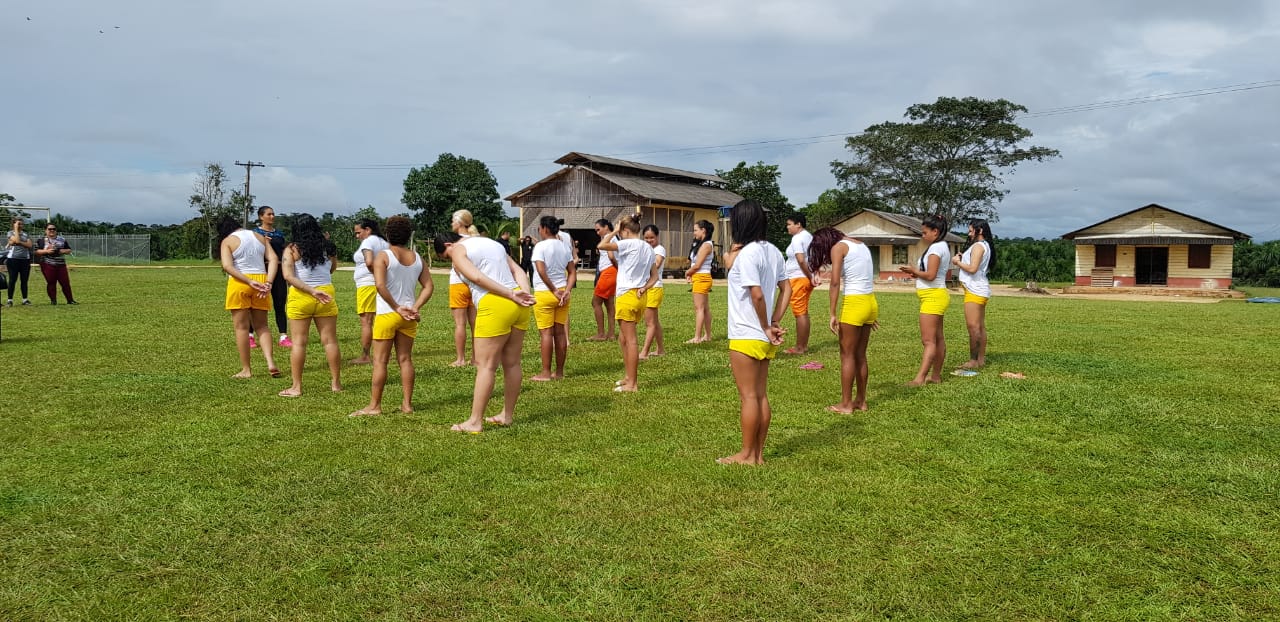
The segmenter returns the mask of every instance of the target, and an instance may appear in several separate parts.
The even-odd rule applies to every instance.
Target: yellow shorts
[[[495,294],[486,294],[481,298],[477,307],[477,313],[474,337],[479,338],[497,337],[509,334],[514,329],[527,330],[530,312],[529,308],[520,305],[511,300]]]
[[[660,308],[664,298],[664,288],[656,288],[648,290],[647,295],[646,308],[652,309],[656,309]]]
[[[397,333],[402,333],[411,338],[416,338],[418,322],[406,320],[396,312],[375,315],[371,337],[376,340],[389,340],[394,339]]]
[[[615,319],[628,322],[638,322],[642,316],[647,303],[647,295],[643,298],[639,296],[638,290],[632,289],[617,297],[616,304]]]
[[[731,339],[729,342],[729,349],[746,355],[757,360],[766,360],[775,358],[778,346],[767,342],[751,339]]]
[[[269,310],[273,306],[270,296],[259,298],[252,287],[233,278],[228,276],[225,300],[225,310],[251,309],[258,310]],[[245,274],[246,277],[256,282],[266,283],[266,274]]]
[[[844,296],[840,316],[840,323],[856,326],[861,326],[873,324],[878,320],[878,302],[873,294],[853,294]]]
[[[925,289],[916,289],[920,302],[919,314],[944,315],[949,305],[950,297],[948,291],[944,288],[929,288]]]
[[[291,320],[295,319],[302,320],[318,317],[333,317],[338,315],[338,308],[336,300],[332,299],[335,293],[333,285],[325,285],[314,288],[318,291],[326,293],[331,297],[329,304],[323,304],[311,295],[291,287],[288,292],[286,310],[286,317]]]
[[[790,279],[791,291],[790,305],[794,316],[800,316],[809,314],[809,307],[810,295],[813,290],[812,282],[808,278],[803,277],[799,278]]]
[[[712,279],[710,274],[706,273],[695,273],[692,278],[692,291],[696,294],[709,294],[712,288]]]
[[[567,324],[568,320],[570,303],[558,307],[559,301],[555,293],[548,291],[537,291],[535,295],[535,303],[533,310],[536,326],[541,330],[552,328],[554,324]]]
[[[988,297],[979,296],[973,293],[966,288],[965,287],[964,304],[973,303],[981,305],[987,305]]]
[[[367,286],[359,286],[356,293],[357,303],[357,314],[376,313],[376,305],[377,293],[376,286],[369,285]]]
[[[471,292],[469,286],[464,283],[449,284],[449,298],[448,305],[450,309],[460,309],[472,306]]]

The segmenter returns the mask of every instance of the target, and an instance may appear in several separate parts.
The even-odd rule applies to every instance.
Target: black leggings
[[[281,276],[277,276],[272,285],[272,293],[271,293],[275,319],[279,335],[288,335],[287,305],[288,285],[286,280]]]
[[[21,278],[21,295],[24,300],[28,298],[28,282],[30,273],[31,259],[25,259],[6,258],[6,264],[9,278],[8,285],[8,300],[13,300],[15,288]]]

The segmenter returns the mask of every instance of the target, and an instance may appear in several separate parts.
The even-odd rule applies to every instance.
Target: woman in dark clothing
[[[286,307],[287,303],[288,285],[283,275],[283,271],[279,271],[272,283],[272,290],[271,295],[274,314],[278,331],[280,335],[279,345],[283,347],[291,347],[292,343],[287,333],[288,325]],[[261,225],[254,231],[266,238],[278,257],[282,257],[287,243],[284,234],[275,227],[276,216],[272,207],[264,205],[258,209],[258,215]]]
[[[520,264],[523,269],[529,276],[532,282],[533,267],[532,255],[535,244],[531,236],[526,236],[520,239]]]
[[[33,244],[29,236],[23,230],[23,219],[15,218],[12,222],[12,226],[7,236],[7,242],[4,253],[5,261],[9,276],[7,306],[13,306],[13,293],[20,280],[20,287],[23,305],[31,305],[28,296],[28,284]]]

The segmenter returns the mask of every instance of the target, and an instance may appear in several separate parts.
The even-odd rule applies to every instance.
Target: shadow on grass
[[[842,439],[864,436],[865,421],[861,418],[865,413],[845,415],[822,411],[828,415],[838,418],[831,424],[822,429],[806,432],[787,439],[771,446],[766,445],[766,459],[785,458],[832,446]]]

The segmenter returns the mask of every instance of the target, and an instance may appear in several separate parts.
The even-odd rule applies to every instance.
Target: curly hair
[[[323,231],[314,217],[309,214],[302,213],[295,216],[292,225],[292,235],[293,245],[297,248],[302,264],[309,268],[313,268],[324,263],[329,257],[328,251],[329,243],[324,237]]]
[[[402,216],[392,216],[387,219],[385,226],[387,240],[391,245],[405,247],[408,243],[413,231],[413,223],[408,217]]]
[[[224,215],[218,222],[216,226],[217,234],[217,242],[219,243],[233,232],[241,228],[240,222],[232,216]]]
[[[808,264],[811,271],[816,273],[823,267],[831,263],[831,252],[834,247],[846,238],[846,234],[833,227],[824,227],[814,232],[806,258]]]

